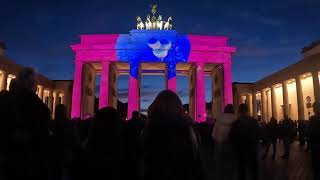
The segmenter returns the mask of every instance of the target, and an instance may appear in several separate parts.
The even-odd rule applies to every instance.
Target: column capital
[[[231,61],[227,61],[221,64],[224,66],[225,65],[232,65],[232,61],[230,60]]]

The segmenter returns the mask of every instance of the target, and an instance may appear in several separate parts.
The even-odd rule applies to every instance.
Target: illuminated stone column
[[[196,122],[202,122],[206,121],[206,113],[205,88],[205,84],[204,63],[196,63],[196,102]]]
[[[256,93],[253,93],[252,96],[252,104],[253,114],[253,118],[257,119],[257,106]]]
[[[53,105],[54,107],[53,100],[54,100],[53,95],[53,89],[49,89],[49,90],[48,105],[49,109],[51,112],[52,114],[53,112]]]
[[[224,82],[224,106],[226,106],[228,104],[233,104],[233,100],[232,87],[232,77],[231,66],[231,62],[229,63],[224,63],[223,66]]]
[[[196,67],[193,65],[192,65],[189,72],[189,114],[191,118],[195,121],[196,121],[196,92]]]
[[[2,71],[1,74],[2,74],[1,78],[0,91],[5,90],[6,90],[7,85],[7,81],[8,75],[6,72]]]
[[[109,67],[109,106],[114,108],[117,109],[117,104],[118,96],[117,92],[118,84],[118,70],[115,64],[113,62]],[[139,81],[140,83],[140,80]]]
[[[286,115],[288,115],[288,117],[291,117],[291,114],[289,114],[289,99],[288,92],[287,83],[285,82],[282,83],[283,97],[283,113],[284,117]]]
[[[108,103],[109,90],[109,86],[108,88],[109,82],[109,68],[110,62],[103,61],[101,64],[102,66],[101,76],[100,85],[100,90],[99,105],[99,109],[104,108],[102,107],[107,107],[109,102]]]
[[[74,79],[73,86],[72,101],[72,105],[71,118],[80,118],[81,116],[81,106],[82,88],[82,74],[83,62],[76,62],[75,67]]]
[[[167,79],[166,88],[174,92],[176,92],[176,64],[174,63],[168,63],[166,69],[166,77]]]
[[[62,92],[60,92],[61,102],[61,104],[66,105],[66,101],[65,94]]]
[[[267,111],[267,105],[268,107],[266,99],[266,94],[264,90],[261,90],[261,107],[262,105],[261,112],[262,120],[267,121],[267,116],[268,118]]]
[[[319,76],[318,71],[313,71],[315,72],[312,72],[313,83],[314,93],[315,102],[320,102],[320,91]]]
[[[44,87],[40,85],[39,87],[38,85],[39,89],[39,94],[38,95],[41,100],[43,100],[44,91]]]
[[[59,101],[59,94],[60,92],[59,91],[55,91],[54,96],[54,110],[56,107],[57,106],[60,104]]]
[[[128,110],[127,114],[128,120],[131,119],[132,115],[132,112],[135,110],[139,111],[140,107],[139,106],[140,103],[138,102],[140,101],[139,96],[140,92],[139,88],[140,84],[139,80],[141,75],[139,72],[140,65],[138,63],[134,62],[130,63],[130,77],[129,81],[128,98]]]
[[[295,79],[296,83],[297,100],[298,108],[298,118],[301,120],[305,119],[304,118],[304,106],[303,93],[302,88],[301,79],[300,77],[296,77]]]
[[[224,91],[223,93],[224,87],[224,79],[223,74],[224,76],[223,67],[217,67],[212,74],[214,76],[212,77],[213,83],[212,81],[213,85],[213,112],[214,118],[216,118],[220,116],[223,112],[224,106]]]
[[[251,106],[252,102],[251,101],[250,94],[246,94],[246,104],[248,108],[249,112],[249,115],[252,116],[252,110]]]
[[[276,97],[275,88],[273,85],[271,88],[271,96],[272,110],[272,116],[275,118],[277,118],[277,106]]]

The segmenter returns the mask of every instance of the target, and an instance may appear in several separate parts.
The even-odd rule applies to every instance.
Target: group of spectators
[[[198,140],[193,128],[193,122],[184,112],[182,104],[179,98],[174,92],[167,90],[160,93],[148,109],[148,120],[144,121],[139,117],[140,113],[136,111],[132,113],[132,119],[126,122],[122,121],[117,110],[111,107],[100,108],[93,118],[89,118],[85,121],[77,120],[71,121],[68,117],[65,105],[58,105],[55,109],[55,116],[53,120],[47,107],[35,93],[36,87],[36,75],[33,69],[25,68],[18,75],[10,84],[9,91],[2,91],[0,95],[1,133],[0,140],[1,146],[0,151],[0,179],[9,180],[25,179],[40,180],[51,179],[55,180],[62,179],[144,179],[152,180],[175,179],[204,179],[199,152]]]
[[[238,179],[243,180],[250,175],[252,179],[258,179],[258,147],[261,143],[261,147],[265,149],[262,159],[267,158],[271,144],[273,148],[272,159],[276,159],[277,145],[280,141],[283,146],[284,154],[280,156],[283,159],[289,159],[291,145],[295,140],[297,136],[302,147],[307,143],[306,151],[311,153],[311,158],[314,175],[315,180],[320,180],[320,158],[319,154],[320,150],[320,103],[314,102],[313,107],[315,115],[311,117],[308,122],[305,120],[293,121],[286,115],[284,115],[284,119],[278,122],[273,116],[268,122],[260,122],[248,115],[248,107],[244,104],[239,105],[238,117],[235,116],[231,105],[227,105],[223,115],[218,117],[215,123],[212,135],[214,141],[216,162],[219,168],[218,172],[222,172],[222,176],[226,179],[232,179],[233,174],[227,173],[232,167],[232,163],[236,162]]]
[[[248,114],[248,107],[244,104],[240,104],[237,117],[232,105],[227,105],[223,114],[219,115],[214,124],[196,124],[185,112],[179,98],[174,92],[167,90],[160,92],[148,109],[148,116],[146,120],[142,119],[138,111],[132,112],[132,120],[122,121],[117,110],[111,107],[100,108],[93,117],[86,118],[86,120],[77,119],[69,120],[65,105],[58,105],[55,109],[55,116],[52,121],[49,109],[35,94],[36,84],[34,69],[26,68],[11,82],[9,91],[1,91],[0,96],[0,112],[1,116],[0,137],[0,179],[9,180],[23,179],[44,180],[122,179],[171,180],[181,179],[190,180],[201,180],[206,179],[205,165],[201,147],[207,143],[213,142],[213,160],[216,165],[220,179],[231,179],[236,175],[239,180],[245,179],[250,176],[254,179],[258,179],[258,163],[257,158],[259,141],[263,140],[266,150],[264,158],[266,158],[269,146],[273,145],[273,159],[276,155],[276,144],[279,138],[283,140],[285,151],[283,158],[289,158],[289,148],[293,138],[294,123],[286,116],[280,125],[273,117],[267,124],[260,124]],[[308,130],[308,143],[311,153],[315,170],[315,179],[319,179],[319,157],[318,153],[320,149],[320,105],[315,102],[314,107],[315,116],[311,117]]]

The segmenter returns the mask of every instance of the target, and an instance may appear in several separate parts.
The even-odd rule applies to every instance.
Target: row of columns
[[[206,116],[205,81],[205,63],[196,63],[192,65],[195,66],[196,70],[195,77],[196,75],[195,102],[195,117],[193,117],[197,122],[201,122],[206,121]],[[130,120],[132,111],[140,109],[140,91],[141,69],[139,64],[130,63],[130,75],[128,93],[128,107],[127,116]],[[81,104],[82,88],[83,62],[76,62],[72,99],[72,110],[71,114],[72,118],[81,117]],[[101,74],[100,89],[99,108],[105,107],[109,105],[109,83],[110,64],[111,62],[105,61],[101,62],[102,68]],[[223,69],[223,77],[224,81],[223,86],[223,104],[221,108],[222,110],[225,104],[232,104],[233,97],[232,94],[231,67],[231,63],[226,63],[222,65]],[[168,71],[175,71],[176,66],[174,64],[174,67],[170,67],[171,69],[166,68],[166,81],[167,79],[166,88],[176,92],[176,76],[168,78]]]
[[[303,90],[301,81],[301,77],[297,77],[295,78],[296,86],[297,103],[298,111],[298,118],[301,119],[305,119],[304,106],[305,106],[303,96]],[[289,105],[289,98],[288,91],[287,82],[282,82],[281,85],[282,85],[283,105],[283,115],[288,115],[290,118]],[[318,71],[314,71],[312,72],[313,86],[314,98],[315,102],[320,102],[320,91],[319,76]],[[267,98],[266,91],[262,90],[261,93],[261,103],[262,107],[261,108],[262,116],[263,120],[267,120],[266,118],[268,113],[267,112]],[[272,85],[271,90],[271,102],[272,116],[275,117],[277,116],[277,110],[276,95],[275,91],[276,87]],[[253,110],[253,115],[256,119],[257,117],[257,102],[256,97],[257,93],[253,93],[252,96],[253,96],[252,100]],[[248,96],[248,94],[246,98],[247,100]]]
[[[36,92],[38,96],[43,102],[44,103],[46,103],[46,97],[48,97],[48,103],[47,105],[50,111],[54,114],[55,108],[55,107],[61,103],[62,104],[66,103],[65,102],[65,97],[63,93],[63,92],[51,89],[44,88],[44,87],[39,85],[38,88],[37,92]],[[45,96],[45,91],[49,92],[48,95],[49,96]],[[61,98],[61,102],[59,103],[60,94],[62,96]]]

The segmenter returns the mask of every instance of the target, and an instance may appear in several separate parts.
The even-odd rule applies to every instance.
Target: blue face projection
[[[130,62],[130,75],[138,79],[138,67],[141,62],[163,62],[167,63],[168,67],[168,79],[176,76],[176,63],[181,62],[187,63],[190,52],[190,43],[186,35],[177,35],[176,31],[172,30],[133,30],[128,34],[123,34],[119,36],[116,43],[117,57],[119,61]]]

